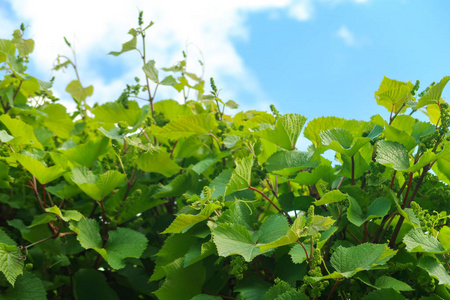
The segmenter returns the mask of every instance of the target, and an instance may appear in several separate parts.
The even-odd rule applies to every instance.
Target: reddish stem
[[[280,212],[278,213],[284,214],[287,218],[289,223],[292,224],[294,224],[293,223],[289,215],[281,210],[270,198],[261,191],[251,186],[249,186],[250,189],[257,192],[261,195],[275,208]]]

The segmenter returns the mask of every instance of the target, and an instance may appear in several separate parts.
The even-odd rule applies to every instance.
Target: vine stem
[[[362,244],[362,242],[351,232],[347,229],[344,230],[349,233],[359,244]]]
[[[405,196],[405,200],[404,204],[402,208],[406,208],[410,206],[409,205],[414,199],[424,179],[427,172],[431,167],[432,164],[429,164],[424,167],[421,175],[411,196],[408,200]],[[399,233],[404,220],[404,216],[400,216],[400,217],[394,230],[390,240],[389,247],[394,247],[396,239]],[[410,186],[408,186],[409,190]]]
[[[328,296],[327,300],[331,300],[332,298],[332,296],[334,292],[335,291],[338,284],[341,280],[342,279],[338,279],[334,285]]]
[[[311,260],[310,259],[307,251],[304,245],[298,240],[296,241],[299,245],[300,244],[304,251],[306,256],[306,258],[309,264],[311,264]]]
[[[394,188],[393,187],[393,185],[395,180],[396,172],[398,171],[394,170],[392,179],[390,185],[390,189]]]
[[[278,210],[278,212],[286,216],[288,221],[292,226],[293,222],[290,216],[279,208],[266,194],[261,191],[251,186],[249,186],[250,189],[256,192],[257,192],[267,200],[272,206]]]

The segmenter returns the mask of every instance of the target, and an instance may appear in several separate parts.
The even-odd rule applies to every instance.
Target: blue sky
[[[214,76],[224,98],[231,98],[240,104],[242,109],[268,110],[273,102],[282,113],[299,113],[310,119],[324,115],[367,120],[374,114],[388,115],[383,108],[376,105],[374,94],[384,76],[404,81],[420,79],[422,88],[450,73],[450,2],[446,0],[423,1],[415,0],[282,0],[221,1],[157,1],[112,1],[0,0],[0,38],[6,38],[23,22],[29,26],[28,33],[37,43],[30,73],[44,80],[56,75],[55,92],[69,108],[72,104],[64,88],[74,77],[71,72],[55,73],[49,70],[57,54],[71,55],[61,37],[67,36],[77,46],[77,55],[83,84],[95,86],[93,101],[103,102],[116,100],[126,83],[132,83],[132,78],[141,72],[137,53],[124,55],[118,58],[106,55],[109,51],[120,49],[120,45],[128,39],[126,31],[136,25],[137,7],[144,11],[144,17],[155,21],[148,41],[149,57],[155,59],[159,67],[171,65],[179,59],[181,51],[190,43],[188,54],[192,56],[192,69],[199,72],[195,62],[200,55],[196,47],[201,48],[206,65],[205,77]],[[175,97],[172,91],[161,91],[160,98]],[[444,91],[443,97],[449,99],[450,88]]]

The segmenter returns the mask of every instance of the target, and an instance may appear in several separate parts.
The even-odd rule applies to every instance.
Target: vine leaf
[[[388,276],[382,276],[377,278],[375,282],[375,286],[381,289],[386,289],[391,288],[397,291],[413,291],[413,289],[407,284],[392,277]]]
[[[72,169],[72,179],[77,185],[80,189],[93,199],[97,201],[101,201],[107,196],[117,187],[125,181],[126,176],[114,170],[110,170],[102,174],[98,175],[95,174],[86,167],[76,167]]]
[[[430,104],[438,104],[441,99],[441,97],[443,90],[450,79],[450,76],[444,76],[440,82],[434,85],[429,89],[427,93],[422,96],[418,101],[416,108],[417,109]]]
[[[97,221],[83,218],[79,221],[77,225],[70,228],[77,233],[77,238],[83,248],[88,249],[92,249],[99,253],[109,264],[114,269],[120,269],[126,266],[124,260],[126,258],[140,258],[140,257],[147,246],[147,239],[143,234],[128,228],[120,227],[113,231],[110,231],[108,240],[104,248],[102,248],[102,242]]]
[[[389,211],[391,205],[391,201],[387,198],[383,197],[379,197],[372,202],[367,210],[367,214],[363,214],[362,210],[358,202],[352,197],[348,195],[349,203],[349,207],[347,211],[347,217],[349,221],[359,227],[365,222],[374,218],[380,218],[385,216]]]
[[[0,270],[5,276],[9,283],[14,287],[17,277],[23,273],[24,264],[23,260],[19,260],[21,254],[16,245],[8,245],[0,242]]]
[[[146,172],[152,172],[161,174],[167,177],[171,177],[179,172],[181,168],[175,163],[175,161],[170,158],[170,154],[163,150],[150,150],[150,151],[143,153],[138,157],[137,162],[138,167],[142,170]]]
[[[323,145],[324,145],[337,152],[351,157],[362,147],[366,144],[372,140],[368,137],[360,137],[354,138],[352,134],[348,131],[342,128],[334,128],[321,132],[320,135]]]
[[[167,229],[162,232],[162,234],[173,233],[179,233],[194,225],[207,219],[214,211],[216,209],[220,208],[219,204],[209,203],[199,213],[195,215],[189,214],[179,214],[176,218]]]
[[[99,157],[104,154],[108,151],[108,146],[109,142],[108,138],[104,137],[97,139],[88,141],[87,143],[78,145],[67,150],[63,152],[66,157],[71,161],[86,167],[91,168],[92,166]]]
[[[46,184],[58,178],[66,172],[66,171],[57,165],[49,167],[46,167],[42,162],[23,154],[17,153],[13,153],[13,157],[23,166],[23,168],[30,172],[41,184]]]
[[[118,56],[123,53],[136,49],[137,41],[137,39],[133,31],[130,30],[129,34],[133,35],[133,38],[130,40],[122,44],[122,48],[120,52],[112,51],[108,53],[109,55]]]
[[[450,283],[450,276],[449,274],[442,264],[433,256],[422,256],[419,260],[418,264],[417,265],[423,269],[428,272],[429,275],[435,278],[439,281],[440,284],[444,284],[449,285]]]
[[[408,152],[405,147],[405,146],[397,142],[387,141],[380,141],[378,143],[376,160],[381,164],[392,167],[395,170],[399,171],[406,170],[410,167],[409,163]]]
[[[408,232],[405,236],[403,240],[406,246],[406,250],[410,252],[418,252],[435,253],[439,254],[446,253],[446,251],[439,241],[434,237],[432,235],[426,234],[419,228],[414,228]]]
[[[260,243],[269,243],[279,239],[286,231],[289,226],[285,218],[280,215],[272,215],[267,219],[256,233],[251,234],[247,228],[243,225],[230,223],[224,223],[219,225],[212,230],[214,242],[216,245],[219,256],[227,256],[236,254],[240,255],[248,262],[252,261],[254,257],[266,252],[270,249],[268,248],[264,250],[260,249]]]
[[[181,116],[165,125],[158,134],[165,138],[173,140],[178,140],[184,137],[188,137],[195,134],[202,135],[206,134],[215,128],[216,122],[212,115],[198,114],[200,115],[186,116]]]
[[[366,295],[363,299],[364,300],[377,300],[382,299],[399,300],[403,300],[407,299],[405,298],[398,292],[394,289],[392,288],[388,288],[386,289],[382,289],[373,291]]]
[[[291,227],[287,231],[284,236],[282,236],[276,240],[272,242],[260,245],[259,244],[260,251],[265,251],[274,248],[294,243],[301,237],[307,235],[305,226],[306,220],[303,215],[299,215],[296,219]]]
[[[316,206],[323,205],[331,203],[340,202],[346,199],[347,199],[347,195],[338,190],[332,190],[323,195],[321,199],[317,201],[313,202]]]
[[[158,71],[155,66],[155,61],[153,60],[149,60],[142,68],[142,69],[148,78],[154,82],[157,83],[159,82],[158,75]]]
[[[113,289],[108,285],[106,277],[99,271],[91,269],[80,269],[75,273],[74,278],[75,283],[74,286],[74,294],[76,295],[76,299],[104,299],[117,300],[119,299],[117,295]]]
[[[82,85],[79,80],[73,80],[67,85],[66,90],[78,104],[81,104],[87,97],[92,96],[93,92],[94,92],[94,88],[92,85],[85,88]]]
[[[391,79],[384,77],[380,85],[379,89],[375,93],[375,97],[378,104],[383,106],[390,112],[398,112],[398,111],[406,101],[414,99],[411,93],[411,91],[415,85],[410,82],[403,82]]]
[[[4,114],[0,116],[0,120],[7,128],[11,134],[14,138],[14,139],[7,141],[12,144],[23,145],[31,145],[35,148],[39,149],[43,149],[42,145],[37,139],[34,133],[34,130],[32,126],[26,123],[19,119],[12,119],[8,114]]]
[[[63,210],[63,212],[55,205],[52,207],[44,209],[46,210],[46,212],[52,213],[59,216],[60,218],[66,222],[68,222],[71,220],[80,221],[83,217],[83,215],[79,212],[75,210]]]
[[[22,276],[18,277],[15,286],[7,289],[2,299],[7,300],[25,299],[42,300],[47,300],[47,294],[43,283],[41,279],[37,278],[33,273],[25,272]]]
[[[260,131],[256,132],[257,135],[287,150],[294,150],[298,138],[306,121],[305,117],[298,114],[285,114],[287,115],[280,116],[275,125],[274,129],[270,128]]]
[[[98,122],[113,123],[126,122],[130,126],[134,126],[138,124],[144,111],[145,110],[141,109],[136,101],[127,101],[127,108],[122,103],[118,102],[108,102],[96,107],[92,111],[95,116],[95,120],[100,121]]]
[[[292,151],[280,151],[276,153],[269,157],[265,165],[267,171],[286,176],[288,176],[302,169],[307,168],[313,168],[319,165],[320,161],[313,159],[313,153],[309,152],[305,152],[294,150]]]
[[[251,172],[253,164],[253,158],[251,155],[240,160],[235,160],[236,167],[233,171],[229,182],[226,187],[225,195],[228,195],[238,191],[244,190],[249,188],[251,183]]]
[[[375,244],[365,243],[363,244],[347,248],[340,246],[338,247],[331,257],[331,265],[335,268],[338,273],[347,278],[350,278],[358,272],[365,270],[370,270],[376,267],[384,264],[398,252],[391,249],[385,244]]]

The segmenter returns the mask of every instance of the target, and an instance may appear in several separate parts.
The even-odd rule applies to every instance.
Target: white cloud
[[[341,26],[336,33],[336,34],[339,38],[343,40],[344,43],[348,46],[355,46],[356,44],[356,42],[354,34],[345,26]]]
[[[305,21],[309,20],[312,16],[314,12],[314,8],[312,0],[301,0],[294,2],[290,7],[289,12],[290,16],[291,16],[300,21]]]

